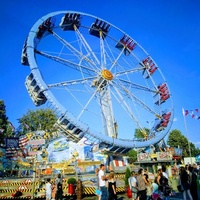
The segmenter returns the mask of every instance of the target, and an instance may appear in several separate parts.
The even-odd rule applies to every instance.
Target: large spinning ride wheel
[[[54,110],[58,118],[57,127],[63,131],[70,140],[77,142],[82,138],[86,138],[91,145],[98,144],[100,149],[104,148],[108,151],[115,153],[125,153],[132,148],[146,147],[163,139],[170,129],[173,119],[173,107],[169,88],[161,71],[155,62],[139,44],[127,34],[108,22],[97,17],[83,13],[71,11],[59,11],[47,15],[38,20],[34,25],[28,35],[23,48],[22,57],[22,64],[30,67],[31,71],[30,75],[26,78],[26,86],[29,93],[36,106],[45,104],[49,107]],[[136,129],[140,129],[144,136],[144,139],[135,139],[134,134]],[[150,135],[146,130],[150,129]]]

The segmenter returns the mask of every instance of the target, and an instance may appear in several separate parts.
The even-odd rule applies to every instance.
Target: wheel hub
[[[102,69],[102,77],[107,80],[112,80],[113,78],[113,77],[112,73],[108,70],[104,69],[103,71]]]

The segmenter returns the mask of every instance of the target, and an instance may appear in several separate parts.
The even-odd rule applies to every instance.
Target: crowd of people
[[[162,165],[162,167],[158,169],[157,174],[153,181],[149,177],[148,171],[142,168],[139,169],[137,173],[134,171],[131,172],[131,176],[128,180],[129,187],[131,191],[132,195],[131,200],[170,200],[170,197],[173,193],[172,187],[170,185],[169,177],[166,171],[166,167]],[[187,200],[187,195],[190,200],[198,200],[198,190],[197,183],[198,171],[196,165],[186,165],[179,168],[179,178],[178,189],[182,194],[183,200]],[[96,169],[97,183],[95,192],[98,197],[98,200],[117,200],[116,179],[114,171],[110,171],[108,175],[105,174],[105,170],[106,166],[102,163],[99,168]],[[56,200],[62,200],[62,193],[63,195],[62,186],[62,178],[59,173],[58,176],[54,182],[54,184],[51,184],[50,179],[47,179],[46,188],[46,200],[50,200],[54,196]]]
[[[174,195],[172,187],[170,186],[168,174],[166,172],[166,167],[162,165],[162,168],[159,168],[156,175],[154,180],[153,181],[149,179],[148,173],[147,171],[143,169],[139,169],[138,173],[132,172],[132,176],[129,179],[129,186],[132,192],[132,200],[169,200],[171,195]],[[180,192],[182,192],[182,196],[183,200],[187,200],[187,195],[190,200],[198,200],[198,192],[197,181],[198,171],[196,167],[196,165],[187,165],[184,167],[180,167],[179,172],[179,182]]]
[[[183,199],[186,200],[186,196],[188,195],[189,199],[192,200],[198,200],[198,189],[197,184],[198,170],[196,165],[194,164],[193,166],[189,164],[187,165],[184,166],[186,167],[181,166],[180,169],[180,179],[179,184],[183,193]]]
[[[131,176],[128,180],[129,186],[132,193],[132,200],[170,200],[171,196],[175,195],[175,194],[170,183],[169,177],[166,171],[166,167],[164,165],[160,168],[159,168],[155,177],[153,181],[149,178],[148,171],[142,168],[139,169],[138,172],[132,171]],[[178,183],[181,188],[181,191],[183,200],[187,200],[187,195],[190,200],[198,200],[198,191],[197,182],[198,172],[197,165],[187,165],[179,167],[179,179]],[[105,174],[105,165],[101,164],[99,170],[98,168],[96,172],[98,181],[97,182],[97,191],[96,196],[97,194],[99,200],[117,200],[116,187],[116,179],[112,170],[107,177]]]

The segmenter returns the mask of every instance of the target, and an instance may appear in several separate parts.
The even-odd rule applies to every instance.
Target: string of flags
[[[196,119],[200,120],[200,118],[199,109],[189,110],[184,110],[183,108],[183,115],[186,116],[190,116],[193,118],[191,119]]]

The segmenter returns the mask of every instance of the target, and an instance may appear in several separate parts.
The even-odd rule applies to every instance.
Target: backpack
[[[58,181],[57,188],[57,192],[63,193],[62,192],[62,184],[59,182]]]
[[[172,191],[172,189],[169,185],[168,183],[168,179],[164,176],[162,176],[160,182],[162,186],[161,188],[163,188],[161,190],[164,194],[164,196],[169,196]]]
[[[168,179],[164,176],[162,174],[160,181],[161,185],[163,186],[167,186],[168,184]]]

